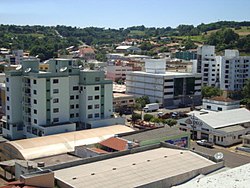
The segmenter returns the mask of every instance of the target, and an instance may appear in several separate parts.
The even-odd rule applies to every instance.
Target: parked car
[[[212,148],[213,147],[213,143],[206,140],[200,140],[196,141],[197,144],[203,146]]]

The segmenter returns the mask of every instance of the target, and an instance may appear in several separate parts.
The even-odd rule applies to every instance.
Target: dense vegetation
[[[111,47],[116,44],[130,38],[137,39],[141,39],[145,42],[141,43],[141,48],[146,52],[152,50],[154,46],[148,41],[153,40],[160,44],[173,42],[177,39],[184,39],[183,44],[187,50],[196,47],[195,42],[216,45],[219,51],[228,48],[239,48],[239,50],[246,53],[250,53],[250,22],[221,21],[220,22],[205,24],[201,24],[196,27],[192,25],[180,25],[176,28],[167,27],[159,28],[152,27],[148,28],[144,26],[135,26],[126,28],[114,29],[97,28],[97,27],[80,28],[67,26],[55,26],[51,27],[47,26],[27,26],[5,25],[0,25],[0,41],[1,47],[12,49],[23,49],[30,52],[31,55],[38,55],[42,60],[57,56],[58,52],[65,53],[65,48],[72,46],[78,46],[84,43],[95,46],[99,50],[99,46],[107,46]],[[168,50],[166,47],[160,47],[157,52],[164,52]],[[103,58],[103,52],[97,56]],[[244,35],[240,35],[243,31],[247,30]],[[148,54],[154,55],[154,51]]]

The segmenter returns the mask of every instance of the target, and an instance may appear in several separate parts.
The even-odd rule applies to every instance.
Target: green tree
[[[197,44],[196,46],[193,41],[189,38],[188,39],[184,41],[183,45],[185,46],[185,50],[187,50],[197,48]]]
[[[136,120],[141,119],[141,115],[136,113],[133,113],[132,116],[131,120],[133,121],[131,122],[135,122]]]
[[[210,86],[203,86],[202,89],[202,97],[211,98],[209,97],[220,96],[222,93],[222,91],[218,88]]]
[[[245,85],[242,90],[242,95],[243,93],[244,98],[249,98],[250,100],[250,79],[248,79]]]
[[[150,103],[150,100],[148,96],[143,96],[141,97],[135,99],[137,100],[135,100],[138,105],[139,103],[140,108],[146,107],[145,106],[145,105]]]
[[[150,114],[145,114],[144,117],[145,122],[146,121],[150,121],[154,116]]]
[[[169,118],[170,119],[166,119],[165,123],[166,121],[166,125],[167,124],[171,127],[177,124],[177,121],[175,119]]]

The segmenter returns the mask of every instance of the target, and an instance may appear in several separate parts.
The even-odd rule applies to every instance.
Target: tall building
[[[199,47],[197,53],[197,72],[202,74],[202,85],[215,86],[219,87],[219,71],[220,65],[218,61],[215,59],[219,57],[215,57],[215,46],[211,46],[206,45]]]
[[[126,81],[126,91],[128,94],[132,94],[138,97],[144,96],[148,96],[151,103],[158,102],[164,106],[201,104],[201,75],[196,73],[196,74],[189,73],[171,72],[165,72],[166,64],[165,60],[161,59],[152,59],[150,60],[146,60],[145,65],[146,72],[140,71],[135,71],[127,74]]]
[[[222,90],[235,91],[240,91],[244,86],[246,82],[250,77],[250,56],[239,56],[239,51],[237,50],[225,50],[225,55],[219,58],[220,66],[220,87]]]
[[[12,139],[18,139],[28,137],[34,137],[72,131],[79,129],[91,128],[114,123],[117,120],[112,120],[113,113],[112,84],[112,80],[106,80],[102,71],[80,70],[80,67],[74,65],[75,61],[67,59],[52,59],[46,62],[49,66],[47,71],[39,71],[39,62],[34,60],[26,60],[15,70],[6,73],[6,120],[3,120],[3,136]],[[107,119],[106,123],[103,119]]]

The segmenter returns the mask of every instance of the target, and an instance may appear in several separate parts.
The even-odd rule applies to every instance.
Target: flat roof
[[[250,183],[250,163],[245,165],[244,165],[219,173],[210,176],[206,176],[195,180],[196,181],[191,181],[181,185],[177,186],[174,187],[178,188],[191,188],[189,187],[196,188],[223,188],[234,187],[241,188],[245,188],[249,187]]]
[[[175,72],[167,71],[164,73],[152,73],[141,71],[134,71],[130,73],[127,74],[137,74],[146,75],[161,76],[189,76],[202,75],[198,73],[195,74],[183,72]]]
[[[86,187],[90,188],[99,187],[134,187],[161,180],[165,178],[177,176],[181,174],[213,165],[215,163],[197,154],[187,150],[181,150],[166,148],[155,149],[113,158],[91,163],[55,171],[55,177],[60,180],[74,187]]]
[[[240,124],[248,122],[250,122],[250,111],[245,108],[238,108],[240,109],[235,109],[218,112],[214,113],[210,113],[201,115],[197,115],[198,118],[210,126],[216,129],[216,128],[220,128],[232,125]]]
[[[183,131],[181,131],[176,127],[170,127],[172,128],[165,126],[167,127],[158,128],[137,133],[131,133],[131,135],[126,136],[122,136],[122,138],[123,138],[130,141],[137,141],[139,142],[149,140],[157,139],[165,137],[170,137],[178,135],[183,135]]]
[[[6,147],[10,147],[12,152],[17,153],[19,158],[26,159],[33,159],[51,156],[65,153],[69,152],[74,151],[75,146],[87,145],[97,143],[108,138],[112,137],[117,134],[135,131],[133,129],[128,127],[124,125],[114,125],[110,126],[85,130],[59,134],[41,137],[12,141],[4,143]],[[16,156],[11,156],[14,157]]]

